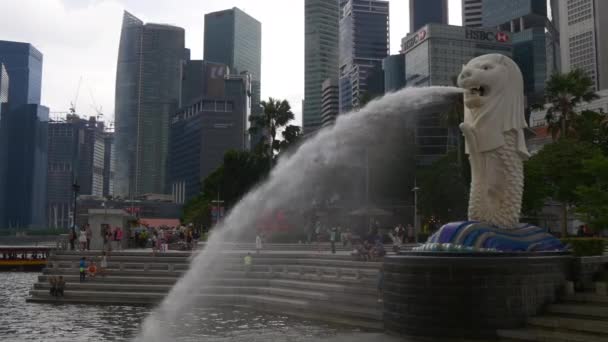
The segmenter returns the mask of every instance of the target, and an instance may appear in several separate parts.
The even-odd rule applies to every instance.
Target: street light
[[[72,190],[74,194],[73,213],[73,229],[77,228],[76,227],[76,219],[77,213],[76,215],[77,207],[77,197],[80,189],[80,185],[77,184],[77,182],[73,182],[75,183],[72,186]]]
[[[418,229],[419,231],[418,222],[417,203],[418,191],[421,189],[416,185],[416,181],[415,179],[414,189],[413,187],[412,192],[414,192],[414,220],[415,242],[418,243]]]

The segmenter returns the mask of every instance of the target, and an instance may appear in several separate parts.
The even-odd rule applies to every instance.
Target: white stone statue
[[[464,121],[460,126],[466,141],[466,152],[469,156],[472,177],[468,212],[469,220],[486,222],[501,228],[510,229],[516,228],[519,221],[524,182],[523,161],[530,156],[525,143],[524,130],[527,126],[524,114],[523,78],[520,70],[514,61],[507,57],[499,54],[488,54],[472,59],[463,69],[458,79],[458,85],[465,90],[464,95],[465,110]]]

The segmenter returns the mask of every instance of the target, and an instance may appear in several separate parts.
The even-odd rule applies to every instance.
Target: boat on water
[[[28,246],[0,246],[0,272],[35,272],[40,271],[45,267],[52,248],[48,247]]]

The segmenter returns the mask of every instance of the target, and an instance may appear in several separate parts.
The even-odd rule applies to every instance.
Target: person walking
[[[336,247],[335,247],[338,231],[336,227],[335,226],[330,229],[330,236],[331,250],[332,254],[335,254],[336,252]]]
[[[85,281],[86,279],[86,266],[87,268],[86,262],[86,258],[84,257],[83,256],[80,260],[79,265],[80,281],[81,283]]]
[[[107,272],[107,266],[108,268],[107,261],[107,257],[105,251],[102,251],[102,254],[100,262],[99,273],[100,276],[105,277]]]
[[[90,251],[90,245],[92,237],[92,230],[89,224],[87,224],[85,225],[86,243],[86,250],[89,251]]]
[[[256,253],[259,255],[263,247],[262,237],[261,236],[259,232],[257,235],[256,233],[256,238],[255,242],[256,248]]]

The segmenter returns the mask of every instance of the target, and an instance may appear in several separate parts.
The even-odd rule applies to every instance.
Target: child
[[[79,264],[80,278],[80,282],[81,282],[85,281],[86,275],[85,271],[86,269],[86,258],[84,257],[83,256],[80,260]]]
[[[244,258],[244,263],[246,275],[248,276],[251,271],[252,267],[252,258],[251,253],[248,253]]]
[[[91,262],[88,268],[89,277],[91,278],[95,278],[97,271],[97,267],[95,262]]]

